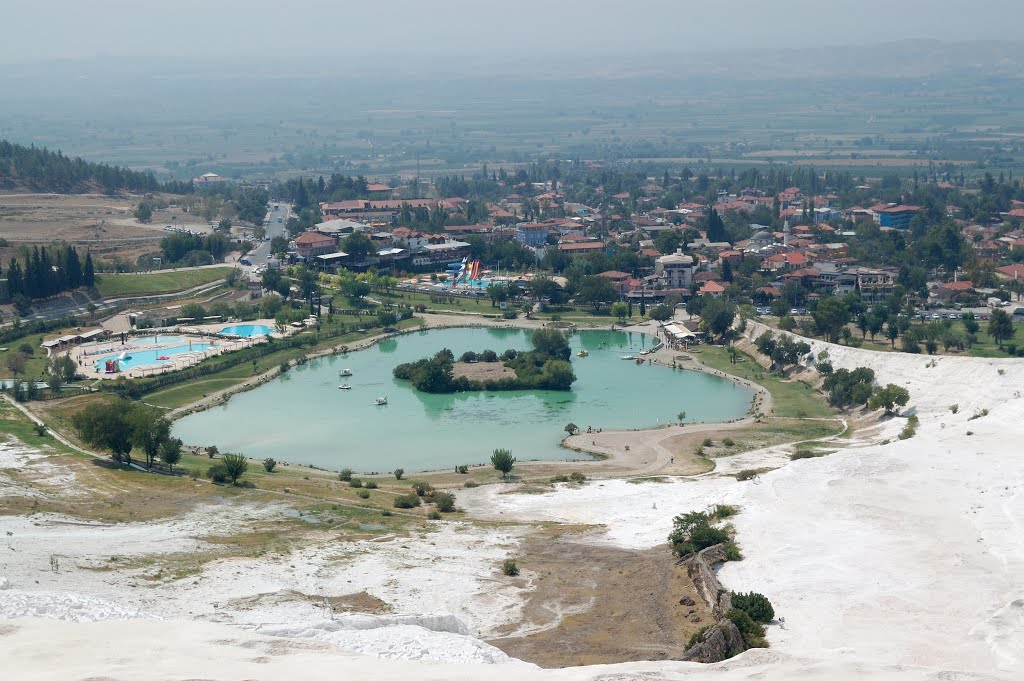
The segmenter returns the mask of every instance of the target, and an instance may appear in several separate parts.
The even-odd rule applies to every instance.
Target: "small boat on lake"
[[[374,400],[374,404],[378,406],[384,406],[388,404],[388,398],[385,396],[381,397],[379,397]]]
[[[577,353],[576,353],[578,357],[586,357],[590,354],[585,350],[581,350]]]
[[[345,390],[349,390],[351,389],[351,385],[347,384],[342,384],[337,387],[340,389]]]
[[[634,355],[624,355],[620,358],[623,360],[632,360],[636,359]]]
[[[346,368],[339,371],[339,376],[346,377],[344,376],[349,376],[353,375],[351,370]]]

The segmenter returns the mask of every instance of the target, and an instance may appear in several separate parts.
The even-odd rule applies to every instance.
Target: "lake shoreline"
[[[663,368],[674,368],[729,380],[751,393],[747,416],[680,427],[669,421],[638,428],[601,428],[600,437],[585,438],[586,433],[566,438],[557,443],[562,455],[555,458],[521,459],[519,465],[528,468],[560,465],[563,469],[570,465],[590,469],[597,465],[603,473],[628,474],[632,472],[646,474],[651,472],[652,460],[657,460],[659,469],[672,465],[672,456],[649,458],[651,437],[659,441],[673,437],[683,432],[690,433],[731,430],[743,427],[753,421],[750,414],[770,403],[770,395],[758,385],[704,366],[695,361],[684,363],[675,360],[676,351],[662,347],[644,358]],[[353,343],[326,348],[309,354],[292,365],[341,354],[341,348],[347,346],[349,352],[367,349],[382,342],[410,334],[446,329],[498,329],[523,331],[549,326],[542,320],[491,320],[453,315],[428,315],[423,326],[368,337]],[[230,397],[263,385],[280,375],[280,368],[275,368],[250,380],[173,411],[170,416],[175,419],[226,404]],[[627,327],[609,325],[573,327],[572,331],[609,331],[644,334],[653,341],[652,348],[659,343],[656,322]],[[445,465],[427,468],[417,472],[423,474],[443,472],[449,468]],[[313,469],[328,469],[321,465],[311,465]],[[290,465],[309,465],[293,460]],[[596,426],[591,434],[598,435]],[[494,391],[472,391],[482,393],[489,393]],[[253,453],[253,460],[261,459]],[[679,474],[689,474],[681,469]]]

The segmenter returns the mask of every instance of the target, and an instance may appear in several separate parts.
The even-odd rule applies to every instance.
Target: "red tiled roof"
[[[722,293],[725,291],[725,287],[714,281],[708,281],[702,285],[698,292],[699,294],[712,293]]]

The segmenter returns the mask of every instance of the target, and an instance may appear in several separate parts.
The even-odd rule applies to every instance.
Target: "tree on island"
[[[579,431],[579,427],[575,424],[571,422],[564,427],[564,431],[571,435],[575,435]]]
[[[508,475],[513,469],[516,459],[512,455],[510,450],[500,448],[493,450],[491,458],[491,463],[496,470],[502,473],[502,478],[507,479]]]

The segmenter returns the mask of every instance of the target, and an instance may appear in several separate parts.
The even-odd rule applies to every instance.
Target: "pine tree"
[[[95,282],[94,268],[91,256],[91,252],[87,251],[84,267],[83,269],[82,284],[87,287],[93,287]]]

